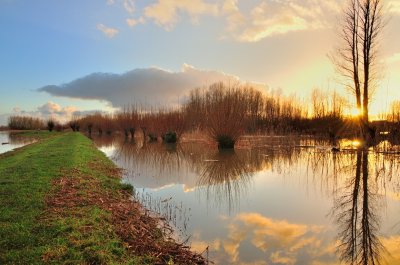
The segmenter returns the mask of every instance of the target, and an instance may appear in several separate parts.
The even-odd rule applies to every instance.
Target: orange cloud
[[[101,31],[102,33],[103,31],[103,34],[109,38],[112,38],[116,36],[119,32],[119,30],[115,28],[108,27],[103,24],[98,24],[97,27],[97,29]]]
[[[280,264],[292,265],[296,263],[296,258],[287,256],[282,256],[282,252],[278,251],[271,254],[270,258],[273,263]]]
[[[180,19],[179,13],[184,13],[188,14],[191,18],[193,22],[197,23],[199,15],[217,15],[218,11],[218,5],[208,3],[202,0],[182,0],[178,1],[170,0],[158,0],[157,2],[149,6],[144,9],[144,13],[146,17],[153,20],[157,24],[163,27],[168,31],[172,30],[175,25]]]
[[[326,230],[321,227],[290,223],[285,220],[275,220],[261,215],[257,213],[243,213],[236,216],[228,226],[228,238],[222,241],[224,251],[229,255],[231,262],[237,262],[241,259],[239,251],[241,243],[248,239],[258,249],[266,254],[270,253],[269,258],[273,263],[288,264],[295,264],[297,260],[297,253],[301,250],[307,248],[308,253],[314,257],[318,257],[321,253],[314,252],[313,249],[319,249],[323,248],[319,235]],[[322,253],[327,254],[327,252]]]
[[[387,262],[387,264],[400,264],[400,236],[396,235],[388,238],[381,238],[381,241],[384,247],[386,248],[387,252],[385,256],[384,257]]]

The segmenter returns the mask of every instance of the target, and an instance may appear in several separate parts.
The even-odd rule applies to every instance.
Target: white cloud
[[[129,19],[126,19],[127,24],[131,27],[133,27],[138,24],[138,21],[132,18],[127,18]]]
[[[194,24],[198,24],[201,16],[218,16],[225,20],[226,24],[226,31],[223,35],[227,34],[236,40],[244,42],[255,42],[268,37],[280,34],[285,34],[296,31],[313,30],[332,26],[339,11],[340,7],[337,1],[304,0],[300,1],[290,0],[261,1],[257,5],[246,3],[246,8],[240,8],[238,0],[218,0],[214,1],[200,0],[156,0],[155,2],[148,4],[141,10],[143,17],[139,20],[132,18],[126,19],[127,24],[132,27],[140,23],[144,24],[144,19],[152,21],[166,30],[171,31],[186,15]],[[130,15],[135,12],[135,0],[120,0],[126,10]],[[102,28],[107,36],[112,37],[119,32],[115,29],[107,28],[103,24]],[[398,9],[399,3],[392,0],[392,9]],[[115,3],[115,0],[109,0],[110,3]]]
[[[194,88],[208,86],[216,82],[235,83],[240,81],[238,77],[221,72],[202,70],[186,64],[184,64],[181,71],[175,72],[168,71],[157,68],[140,69],[136,69],[123,74],[99,73],[94,73],[61,85],[51,85],[40,88],[39,91],[44,91],[56,96],[61,96],[74,98],[103,100],[109,102],[115,107],[120,107],[135,103],[141,104],[176,105],[186,98],[190,90]],[[253,83],[251,84],[258,88],[265,88],[265,85]]]
[[[276,35],[299,31],[320,29],[331,26],[327,18],[334,17],[325,14],[335,14],[339,11],[339,7],[334,1],[324,1],[309,0],[301,2],[291,1],[279,1],[261,2],[258,6],[254,7],[245,20],[246,24],[243,24],[244,19],[238,20],[242,26],[238,25],[227,16],[228,25],[228,29],[237,40],[247,42],[256,42],[262,39]],[[231,14],[239,12],[234,9]]]
[[[113,5],[115,2],[115,0],[107,0],[107,5]]]
[[[283,11],[271,12],[270,9],[272,9],[270,5],[265,2],[253,9],[251,13],[252,21],[251,26],[245,29],[243,33],[239,37],[240,40],[253,42],[254,41],[258,41],[263,38],[278,34],[283,34],[292,31],[297,31],[307,29],[307,21],[294,13],[287,11]]]
[[[62,123],[69,121],[73,116],[79,116],[96,112],[101,112],[97,110],[81,111],[75,106],[62,106],[54,102],[50,101],[37,107],[33,110],[24,110],[17,106],[13,108],[12,113],[5,113],[0,115],[0,125],[6,125],[9,117],[15,115],[35,117],[40,118],[44,120],[53,119]]]
[[[40,105],[37,109],[41,114],[46,115],[65,115],[70,116],[77,112],[79,110],[74,106],[70,106],[62,107],[58,104],[51,101],[50,101],[45,104],[41,106]]]
[[[157,24],[163,27],[168,31],[173,29],[176,24],[180,19],[180,13],[187,14],[192,20],[192,22],[197,23],[200,15],[218,15],[218,5],[205,2],[204,0],[182,0],[178,1],[170,0],[159,0],[153,4],[148,6],[144,9],[144,13],[146,17],[153,20]]]
[[[197,23],[201,15],[211,15],[223,17],[226,22],[226,31],[235,39],[244,42],[255,42],[268,37],[276,35],[299,31],[320,29],[322,28],[331,27],[336,15],[340,12],[340,7],[337,1],[326,1],[312,0],[296,1],[292,0],[280,1],[263,1],[257,5],[250,8],[250,12],[246,12],[240,8],[238,0],[222,0],[211,3],[204,0],[183,0],[179,1],[167,0],[158,0],[157,2],[144,8],[144,14],[147,18],[152,20],[170,32],[180,20],[183,14],[188,15],[192,20],[192,22]]]
[[[128,26],[133,27],[139,24],[143,24],[145,23],[145,19],[142,17],[141,17],[138,19],[130,18],[126,19],[126,24],[127,22]]]
[[[104,24],[98,24],[97,27],[97,29],[104,33],[108,38],[112,38],[116,36],[119,32],[118,29],[105,26]]]
[[[222,14],[226,16],[227,25],[227,29],[229,32],[233,32],[239,27],[245,24],[246,20],[245,16],[243,15],[238,6],[238,1],[236,0],[225,0],[222,7]]]
[[[123,5],[126,11],[131,14],[134,13],[135,9],[135,4],[133,0],[124,0],[123,3]]]

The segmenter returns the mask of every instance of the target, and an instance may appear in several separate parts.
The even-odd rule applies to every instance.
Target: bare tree
[[[348,5],[344,11],[344,21],[340,33],[340,37],[343,41],[340,48],[338,48],[336,56],[331,56],[332,60],[337,67],[339,73],[349,80],[347,87],[355,94],[356,102],[356,106],[359,112],[359,118],[361,134],[366,141],[373,137],[373,132],[369,126],[369,106],[370,96],[376,84],[377,79],[378,47],[382,30],[384,25],[382,8],[383,4],[382,0],[349,0]]]

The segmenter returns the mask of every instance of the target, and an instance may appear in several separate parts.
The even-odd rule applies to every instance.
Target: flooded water
[[[12,133],[10,133],[6,131],[0,131],[0,154],[3,153],[10,151],[14,149],[31,143],[35,141],[32,139],[28,139],[24,137],[19,137],[18,134]]]
[[[216,264],[315,264],[375,264],[379,261],[389,264],[400,264],[400,189],[399,166],[400,154],[397,149],[386,142],[379,145],[376,150],[363,151],[354,149],[357,144],[350,141],[341,143],[341,152],[333,152],[329,146],[323,143],[310,140],[279,138],[267,138],[260,140],[249,140],[251,148],[222,152],[204,143],[191,142],[173,145],[159,143],[144,143],[138,139],[134,142],[120,138],[103,137],[93,139],[99,149],[103,151],[120,167],[125,169],[124,181],[131,183],[135,188],[135,196],[148,208],[167,218],[176,229],[179,239],[186,242]]]

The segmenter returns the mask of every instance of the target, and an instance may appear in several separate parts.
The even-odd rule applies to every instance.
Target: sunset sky
[[[283,94],[296,96],[305,100],[314,87],[342,91],[327,55],[332,52],[337,44],[337,33],[345,0],[210,0],[59,0],[0,0],[0,125],[6,124],[8,115],[21,114],[40,116],[70,117],[76,111],[84,113],[96,110],[109,111],[130,103],[157,104],[177,104],[182,102],[191,88],[206,86],[217,81],[239,80],[243,82],[250,82],[267,90],[281,90]],[[383,74],[380,87],[376,91],[371,109],[373,114],[387,107],[391,101],[400,98],[400,0],[385,0],[385,15],[388,22],[382,37],[380,56]]]

